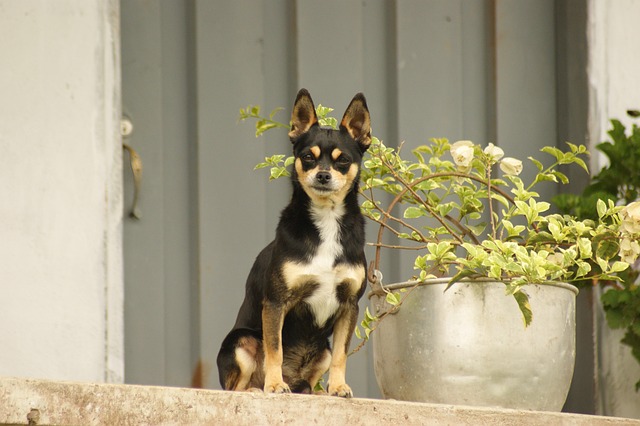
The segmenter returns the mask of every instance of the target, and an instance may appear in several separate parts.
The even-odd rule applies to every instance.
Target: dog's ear
[[[357,141],[360,147],[363,152],[367,150],[371,143],[370,116],[367,106],[365,97],[362,93],[358,93],[354,97],[347,108],[345,112],[340,125],[350,134],[353,139]]]
[[[305,133],[314,125],[318,123],[314,105],[309,92],[303,88],[298,93],[293,108],[291,120],[291,129],[289,133],[290,140],[294,142],[296,138]]]

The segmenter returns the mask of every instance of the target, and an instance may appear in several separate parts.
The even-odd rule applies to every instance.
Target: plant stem
[[[490,161],[487,161],[486,168],[486,172],[488,199],[488,204],[492,233],[492,238],[496,240],[497,232],[495,220],[493,212],[493,201],[491,197],[492,186],[491,179],[491,168],[492,166]]]

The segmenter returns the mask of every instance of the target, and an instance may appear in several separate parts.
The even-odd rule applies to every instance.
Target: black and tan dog
[[[343,116],[339,130],[327,129],[319,126],[312,99],[306,89],[300,89],[292,111],[292,127],[289,133],[295,159],[292,175],[293,194],[289,205],[282,211],[275,238],[257,257],[246,283],[246,293],[233,328],[223,341],[217,360],[221,386],[229,390],[260,388],[272,393],[296,392],[309,393],[328,369],[328,394],[351,398],[352,391],[345,381],[347,353],[358,315],[358,302],[365,289],[364,219],[360,212],[358,200],[358,185],[362,156],[371,143],[369,114],[364,96],[360,93],[354,97]],[[328,341],[331,336],[333,349]]]

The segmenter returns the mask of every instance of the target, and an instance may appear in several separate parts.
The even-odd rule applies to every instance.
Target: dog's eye
[[[306,154],[301,157],[302,161],[306,162],[307,163],[311,163],[315,161],[314,157],[310,154]]]
[[[336,161],[336,163],[342,165],[346,165],[350,163],[350,159],[347,157],[343,155],[341,155]]]

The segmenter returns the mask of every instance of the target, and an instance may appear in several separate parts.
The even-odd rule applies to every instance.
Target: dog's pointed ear
[[[353,139],[357,141],[360,147],[363,152],[367,150],[371,143],[370,116],[364,95],[361,93],[357,93],[354,97],[347,108],[345,112],[340,125],[348,132]]]
[[[289,133],[290,140],[294,142],[296,138],[305,133],[314,125],[318,123],[314,104],[308,91],[303,88],[298,92],[292,112],[291,123],[291,129]]]

